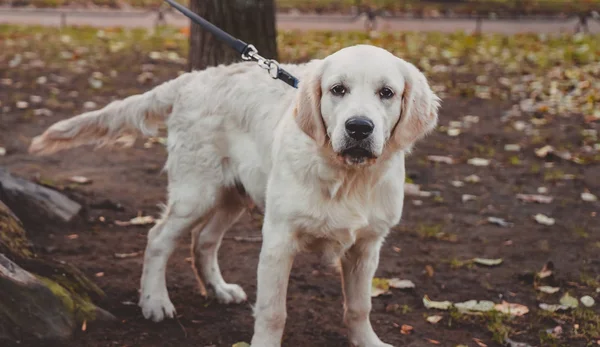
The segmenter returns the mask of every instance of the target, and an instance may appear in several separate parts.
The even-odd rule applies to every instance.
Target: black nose
[[[354,117],[347,120],[345,124],[346,130],[349,136],[355,140],[359,141],[364,139],[368,137],[373,131],[374,125],[372,121],[364,117]]]

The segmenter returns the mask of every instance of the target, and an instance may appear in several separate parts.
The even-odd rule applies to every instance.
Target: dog
[[[273,79],[254,63],[240,62],[186,73],[145,93],[112,102],[103,108],[57,122],[32,140],[29,150],[31,154],[46,155],[77,146],[93,144],[99,147],[115,144],[124,136],[154,135],[165,122],[168,130],[167,141],[168,203],[160,221],[149,231],[142,272],[139,305],[145,318],[160,321],[176,313],[167,291],[165,275],[167,262],[179,237],[186,232],[193,232],[193,266],[206,292],[222,303],[241,303],[248,299],[241,286],[225,282],[220,271],[216,256],[224,234],[246,210],[248,199],[264,211],[263,236],[257,273],[257,295],[254,307],[254,330],[251,345],[257,347],[280,346],[285,324],[288,280],[295,255],[305,251],[320,252],[339,265],[344,299],[344,319],[350,344],[359,347],[392,346],[379,340],[370,322],[372,279],[378,266],[380,249],[389,230],[400,221],[403,207],[405,174],[405,157],[415,143],[433,130],[437,124],[441,100],[431,89],[425,76],[412,64],[379,47],[367,45],[357,45],[344,48],[322,59],[315,59],[303,64],[281,64],[283,68],[301,79],[297,90]]]

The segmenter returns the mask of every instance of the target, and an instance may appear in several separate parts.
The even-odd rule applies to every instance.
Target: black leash
[[[256,61],[260,67],[268,71],[269,75],[274,79],[279,79],[291,86],[297,89],[299,80],[280,67],[278,62],[270,59],[266,59],[259,55],[257,49],[252,45],[235,38],[182,5],[173,0],[165,0],[166,2],[206,30],[213,34],[220,40],[235,50],[240,54],[242,59],[247,61],[252,60]]]

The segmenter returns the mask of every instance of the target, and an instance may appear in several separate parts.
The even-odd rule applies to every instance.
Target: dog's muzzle
[[[374,159],[376,157],[371,149],[372,145],[370,137],[372,134],[374,129],[374,125],[372,121],[365,117],[360,116],[348,119],[345,124],[345,128],[346,132],[344,149],[339,153],[347,165],[361,165],[367,163],[369,159]]]

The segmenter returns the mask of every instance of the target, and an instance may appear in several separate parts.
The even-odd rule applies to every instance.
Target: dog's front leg
[[[257,277],[257,301],[254,309],[255,319],[254,333],[251,343],[252,347],[280,347],[286,319],[286,301],[288,281],[296,249],[291,227],[285,223],[270,221],[267,211],[263,228],[263,242],[260,254]]]
[[[376,239],[360,240],[348,250],[342,259],[342,281],[344,296],[344,322],[348,328],[350,343],[356,347],[393,347],[390,345],[382,342],[374,331],[370,322],[371,300],[371,291],[372,281],[379,262],[379,255],[382,239]]]

